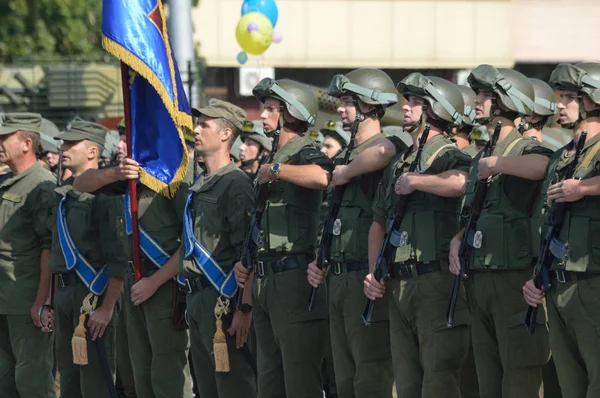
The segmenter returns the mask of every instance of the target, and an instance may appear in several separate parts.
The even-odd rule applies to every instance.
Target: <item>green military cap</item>
[[[258,120],[254,121],[245,120],[242,126],[242,131],[240,136],[242,141],[247,138],[249,138],[257,142],[265,148],[266,150],[271,151],[272,149],[272,140],[265,135],[262,121]]]
[[[332,120],[326,122],[324,126],[321,130],[322,136],[330,136],[339,142],[342,147],[346,147],[350,141],[350,137],[349,133],[344,130],[341,122],[336,122]]]
[[[40,134],[42,127],[42,118],[40,114],[34,113],[7,113],[5,114],[0,114],[0,135],[6,135],[14,133],[18,131],[26,131]]]
[[[110,130],[104,126],[96,123],[79,120],[74,120],[67,126],[67,130],[55,139],[60,139],[64,141],[74,141],[89,140],[98,144],[104,147],[106,140],[106,136]]]
[[[469,135],[468,138],[472,141],[473,141],[478,145],[486,145],[490,138],[489,133],[486,127],[484,126],[476,126],[473,130]]]
[[[246,112],[239,107],[231,103],[217,99],[211,99],[207,107],[196,109],[198,108],[192,108],[192,115],[197,117],[204,115],[210,118],[222,118],[232,123],[236,127],[241,130],[244,120],[246,120]]]

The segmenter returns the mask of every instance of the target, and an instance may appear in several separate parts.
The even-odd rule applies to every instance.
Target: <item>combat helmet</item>
[[[534,89],[534,96],[535,94],[533,114],[541,117],[540,121],[535,123],[527,122],[524,123],[524,130],[527,130],[531,128],[542,129],[550,117],[555,114],[557,110],[557,106],[554,93],[549,84],[539,79],[533,78],[528,78]]]
[[[364,116],[375,116],[379,118],[383,117],[386,108],[397,103],[398,99],[393,81],[386,73],[379,69],[369,68],[362,68],[351,71],[345,75],[339,74],[334,76],[331,81],[328,90],[328,95],[338,98],[345,95],[350,95],[366,104],[375,105],[374,111]],[[355,102],[355,107],[359,112],[360,108]]]
[[[477,124],[475,120],[476,114],[475,107],[474,103],[475,93],[470,87],[463,85],[457,85],[456,87],[460,92],[463,98],[464,105],[463,120],[462,119],[463,124],[473,127]]]
[[[274,80],[270,78],[264,78],[252,89],[253,95],[263,104],[268,97],[274,98],[282,102],[291,116],[298,120],[298,122],[292,123],[284,121],[283,114],[280,117],[279,127],[286,125],[295,131],[305,132],[309,127],[314,125],[318,111],[318,104],[316,96],[310,88],[304,84],[288,79]]]
[[[329,136],[333,138],[340,143],[341,147],[344,148],[349,144],[350,140],[350,136],[348,132],[344,130],[343,126],[341,122],[336,122],[332,120],[326,122],[324,126],[321,131],[324,137]]]
[[[272,148],[272,140],[265,135],[262,122],[261,120],[252,121],[247,120],[242,123],[242,131],[240,135],[242,142],[247,138],[249,138],[255,141],[261,145],[261,153],[263,148],[271,152]]]
[[[531,115],[534,108],[534,89],[528,78],[520,72],[511,69],[503,68],[496,68],[490,65],[483,64],[475,68],[468,77],[468,82],[471,88],[476,92],[480,90],[486,90],[493,93],[492,106],[490,112],[490,116],[477,121],[481,124],[488,124],[493,120],[495,112],[499,109],[502,115],[508,119],[513,120],[520,116]]]
[[[452,126],[457,126],[461,124],[463,119],[464,105],[464,101],[461,93],[456,85],[444,79],[433,76],[425,76],[418,72],[415,72],[410,74],[397,85],[398,92],[406,98],[410,96],[415,96],[424,99],[429,110],[439,119],[435,120],[427,120],[428,123],[433,125],[448,133]],[[422,123],[424,117],[420,121],[410,126],[404,124],[410,128],[405,130],[411,132]],[[426,109],[423,109],[423,115],[427,114]]]
[[[552,73],[550,79],[550,85],[557,90],[571,90],[585,94],[596,104],[600,104],[600,63],[583,62],[575,65],[567,64],[559,64]],[[592,116],[600,116],[600,110],[586,111],[580,97],[578,100],[579,104],[579,118],[577,122],[561,124],[563,128],[573,129],[578,122]]]

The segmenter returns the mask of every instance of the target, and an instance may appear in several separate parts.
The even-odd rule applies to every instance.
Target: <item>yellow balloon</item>
[[[255,55],[259,55],[265,52],[272,43],[273,27],[269,19],[261,13],[257,12],[251,12],[241,17],[236,29],[236,38],[241,48],[247,53]]]

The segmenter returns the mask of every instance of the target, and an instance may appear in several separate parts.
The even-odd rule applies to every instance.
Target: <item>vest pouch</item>
[[[368,256],[368,239],[365,239],[371,224],[373,218],[360,218],[361,209],[357,207],[346,207],[341,209],[338,215],[341,222],[340,232],[339,235],[333,235],[331,250],[332,258],[341,261],[351,260],[356,261],[366,261]]]
[[[288,228],[286,214],[286,205],[281,202],[276,203],[268,202],[265,213],[266,219],[262,224],[267,228],[264,232],[266,238],[264,250],[283,251],[288,250],[289,246],[287,235]]]
[[[401,246],[397,247],[395,252],[394,261],[392,262],[405,262],[411,259],[414,259],[413,251],[413,247],[416,240],[415,233],[415,213],[407,213],[403,219],[400,227],[398,231],[400,238]],[[387,222],[392,222],[392,217]]]
[[[568,226],[568,229],[563,227],[559,239],[563,242],[568,242],[569,252],[566,269],[570,271],[581,272],[587,271],[590,265],[592,258],[591,249],[593,240],[591,234],[591,225],[589,217],[576,216],[569,212],[563,226]],[[565,266],[563,263],[561,266]]]
[[[413,243],[415,248],[417,261],[422,262],[430,262],[436,260],[436,250],[437,244],[436,229],[437,229],[435,213],[434,211],[419,211],[414,214],[414,226],[413,228],[415,231]]]
[[[530,220],[526,218],[518,219],[504,223],[504,236],[506,240],[505,255],[505,260],[504,267],[515,269],[524,269],[531,265],[532,260],[531,241],[531,231]]]
[[[501,215],[493,215],[485,214],[477,221],[477,231],[480,231],[482,235],[481,242],[481,247],[473,249],[474,255],[473,268],[477,269],[486,268],[502,268],[506,267],[504,255],[504,217]]]

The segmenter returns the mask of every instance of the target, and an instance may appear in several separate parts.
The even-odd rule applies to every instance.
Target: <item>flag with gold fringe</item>
[[[188,163],[188,157],[183,134],[193,129],[190,107],[184,91],[176,61],[170,46],[161,0],[103,0],[102,45],[105,50],[129,66],[129,83],[131,116],[132,152],[129,156],[138,162],[142,168],[140,175],[140,182],[156,192],[168,197],[172,197],[186,174]]]

